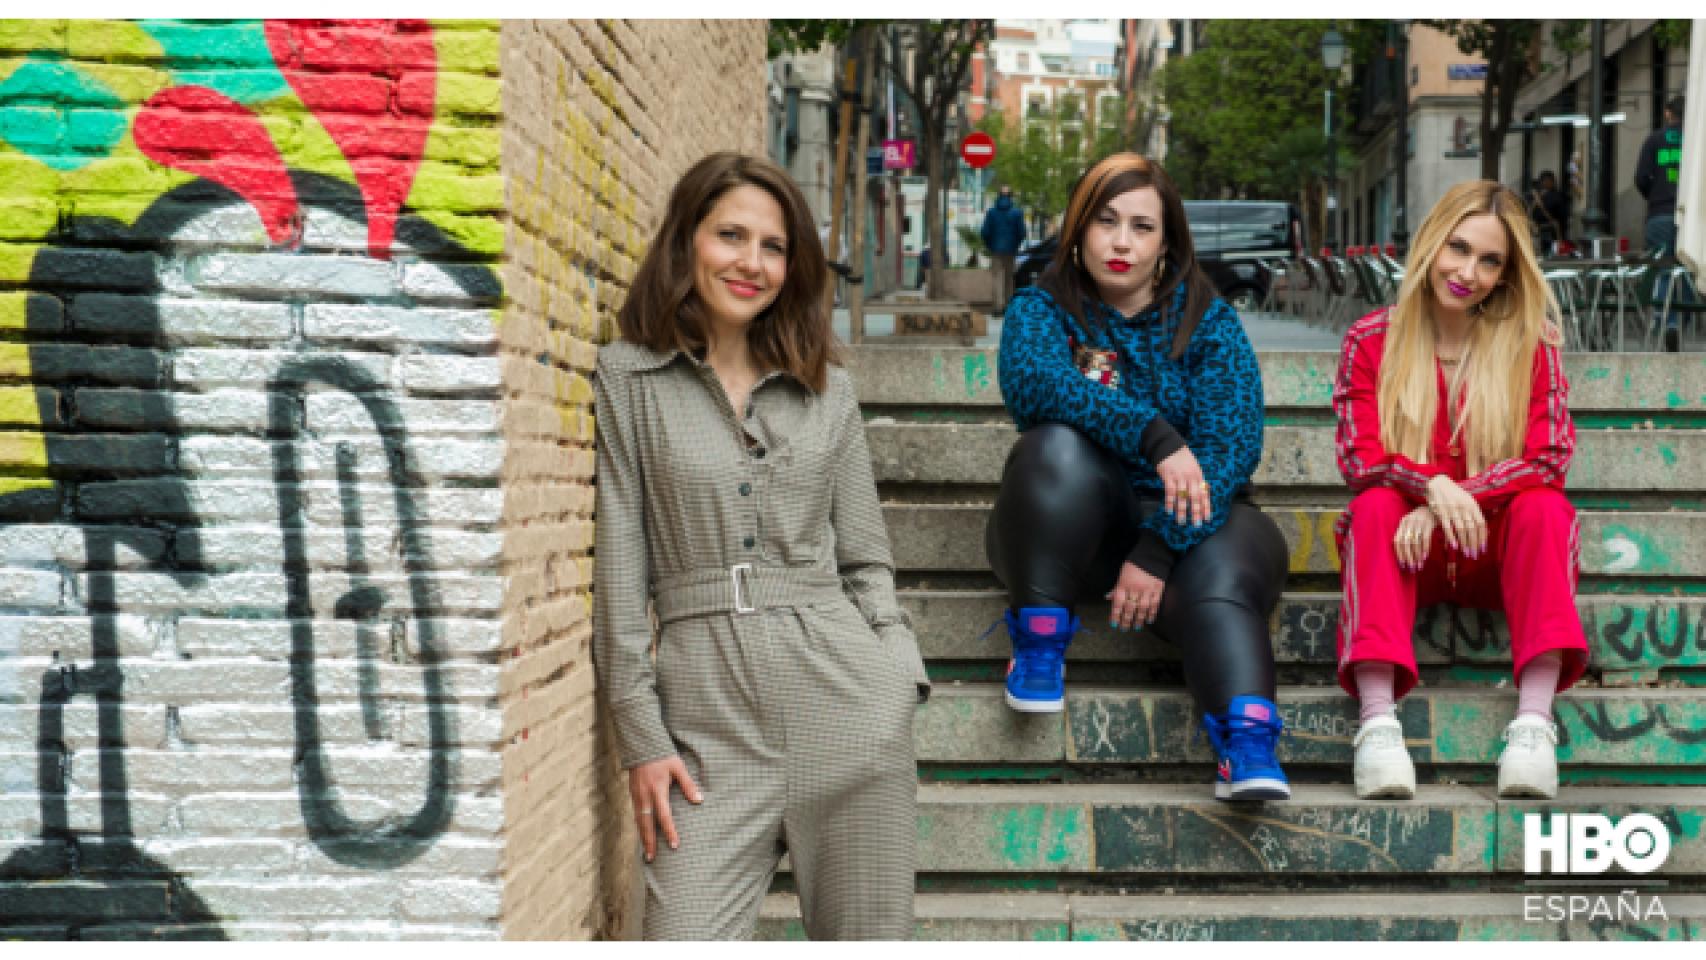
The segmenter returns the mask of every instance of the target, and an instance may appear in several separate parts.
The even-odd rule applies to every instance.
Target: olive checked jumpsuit
[[[655,860],[645,866],[647,939],[720,939],[748,937],[782,853],[789,854],[807,933],[814,938],[909,938],[912,932],[916,839],[916,773],[912,736],[913,713],[930,686],[908,621],[895,598],[890,550],[850,376],[832,366],[826,391],[816,396],[786,373],[771,373],[754,386],[748,408],[736,416],[712,369],[694,356],[617,342],[601,348],[595,389],[598,425],[594,657],[624,768],[679,753],[703,795],[702,805],[689,804],[673,786],[670,801],[681,847],[659,843]],[[649,603],[658,623],[655,661]]]

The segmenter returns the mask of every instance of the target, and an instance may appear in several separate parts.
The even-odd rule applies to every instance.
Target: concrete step
[[[1583,576],[1615,576],[1627,579],[1656,580],[1706,577],[1706,514],[1691,512],[1609,512],[1580,510]],[[927,572],[979,572],[989,570],[984,549],[987,504],[903,504],[890,502],[883,506],[897,570]],[[1319,508],[1275,508],[1268,511],[1288,540],[1291,573],[1335,573],[1340,568],[1333,532],[1340,510]]]
[[[1176,894],[926,893],[916,897],[916,939],[932,941],[1051,941],[1074,940],[1198,941],[1427,940],[1440,941],[1531,940],[1698,940],[1706,936],[1706,894],[1641,893],[1641,919],[1606,922],[1591,918],[1591,910],[1573,921],[1549,919],[1545,901],[1530,903],[1539,890],[1515,889],[1489,893],[1264,893],[1221,895]],[[768,940],[804,940],[795,894],[772,894],[762,907],[758,938]],[[1649,901],[1657,896],[1665,916],[1655,916]]]
[[[1706,668],[1706,598],[1582,595],[1576,601],[1589,640],[1592,667],[1617,683],[1650,680],[1661,670]],[[985,632],[1006,610],[1007,594],[998,590],[962,591],[902,590],[899,598],[911,617],[925,658],[937,664],[965,661],[1003,661],[1009,656],[1010,644],[1004,627]],[[1503,613],[1438,606],[1423,609],[1417,619],[1415,650],[1420,664],[1472,664],[1493,667],[1510,664],[1509,637]],[[1331,666],[1336,663],[1335,638],[1342,600],[1339,593],[1287,592],[1270,622],[1277,663]],[[1099,601],[1078,611],[1084,630],[1075,637],[1068,651],[1069,662],[1178,660],[1177,649],[1151,632],[1124,633],[1107,627],[1107,603]]]
[[[995,348],[863,346],[849,349],[849,364],[854,374],[862,407],[931,408],[940,411],[963,411],[1001,407]],[[1649,414],[1653,419],[1696,423],[1706,411],[1706,354],[1565,354],[1565,368],[1571,386],[1570,407],[1577,417],[1599,413]],[[1259,351],[1265,401],[1270,414],[1289,409],[1328,410],[1338,362],[1337,352]]]
[[[905,423],[877,420],[866,425],[876,479],[879,484],[987,485],[991,498],[1018,432],[1008,423]],[[1706,430],[1619,430],[1582,429],[1567,483],[1569,492],[1698,492],[1706,488]],[[1277,488],[1320,488],[1329,503],[1340,504],[1349,496],[1335,461],[1334,425],[1288,426],[1270,424],[1265,430],[1263,456],[1253,479],[1262,494]]]
[[[1055,785],[922,785],[919,790],[920,874],[1149,874],[1214,875],[1227,880],[1268,876],[1343,878],[1362,876],[1394,879],[1444,873],[1470,877],[1523,872],[1523,814],[1534,812],[1593,812],[1616,818],[1638,812],[1654,815],[1668,826],[1673,846],[1666,862],[1646,880],[1706,876],[1706,800],[1698,787],[1566,788],[1558,801],[1498,801],[1490,788],[1424,784],[1413,801],[1359,801],[1347,785],[1296,785],[1291,801],[1239,806],[1213,801],[1207,781],[1200,785],[1059,784]]]
[[[914,726],[918,762],[966,767],[987,765],[1000,772],[1015,765],[1069,765],[1092,768],[1114,765],[1201,764],[1205,784],[1211,775],[1212,754],[1188,693],[1175,687],[1121,687],[1075,683],[1068,669],[1066,710],[1056,714],[1022,714],[1008,708],[999,683],[938,683],[929,702],[920,708]],[[1555,705],[1561,770],[1590,775],[1595,768],[1644,766],[1657,783],[1706,768],[1706,701],[1692,688],[1605,690],[1578,687],[1559,696]],[[1411,756],[1420,765],[1494,766],[1502,749],[1501,734],[1516,710],[1514,690],[1495,693],[1484,689],[1419,687],[1402,701],[1398,710]],[[1278,747],[1282,763],[1338,765],[1348,783],[1357,723],[1355,703],[1335,686],[1284,686],[1276,696],[1287,730]]]

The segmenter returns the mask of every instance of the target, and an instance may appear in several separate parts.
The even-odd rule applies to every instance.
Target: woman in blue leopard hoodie
[[[1076,184],[1065,215],[1058,252],[1035,286],[1017,293],[1005,315],[999,361],[1003,399],[1021,434],[1008,459],[986,538],[992,568],[1010,593],[1006,621],[1014,649],[1006,683],[1008,705],[1025,712],[1060,712],[1064,703],[1064,653],[1080,621],[1072,614],[1079,601],[1107,597],[1111,630],[1153,629],[1181,650],[1186,680],[1219,759],[1214,796],[1227,800],[1278,799],[1291,795],[1274,750],[1282,725],[1274,703],[1275,675],[1267,621],[1284,588],[1288,549],[1275,523],[1248,502],[1248,485],[1262,449],[1263,407],[1260,369],[1238,318],[1199,268],[1179,192],[1157,163],[1124,152],[1097,163]]]

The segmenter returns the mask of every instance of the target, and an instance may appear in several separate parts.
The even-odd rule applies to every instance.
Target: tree
[[[1322,115],[1325,91],[1335,80],[1320,63],[1319,40],[1331,25],[1340,31],[1356,59],[1370,57],[1385,33],[1381,21],[1275,20],[1211,20],[1202,28],[1200,49],[1162,69],[1159,86],[1171,117],[1166,169],[1188,198],[1223,196],[1296,199],[1317,224],[1324,215],[1322,186],[1328,165]],[[1342,82],[1334,99],[1334,130],[1346,131],[1351,90]],[[1340,169],[1350,169],[1349,158],[1341,156]],[[1341,154],[1348,144],[1339,138]]]
[[[1498,19],[1494,20],[1428,20],[1418,21],[1453,38],[1462,53],[1484,59],[1487,66],[1482,98],[1480,123],[1481,175],[1484,179],[1498,180],[1503,145],[1511,124],[1515,100],[1521,87],[1548,68],[1540,59],[1547,20]],[[1553,24],[1552,35],[1555,45],[1564,50],[1578,49],[1583,23],[1579,21],[1558,21]]]
[[[1077,111],[1082,127],[1073,125],[1074,115],[1044,105],[1034,106],[1022,121],[997,110],[986,115],[977,127],[990,134],[996,145],[996,157],[992,169],[996,182],[1012,186],[1016,203],[1047,224],[1063,211],[1074,183],[1085,170],[1108,155],[1130,149],[1134,122],[1120,99],[1102,99],[1097,108],[1103,112],[1094,118]]]
[[[888,44],[876,43],[878,61],[912,105],[918,129],[919,151],[924,160],[927,183],[925,203],[926,242],[933,251],[946,251],[946,232],[939,199],[946,180],[946,138],[950,116],[967,84],[971,64],[978,48],[994,38],[994,20],[930,20],[926,21],[891,21],[888,26],[900,30],[912,43],[912,58],[897,65]],[[770,20],[768,35],[769,49],[772,57],[786,52],[814,50],[826,43],[845,45],[856,30],[883,22],[869,20]],[[939,296],[945,257],[937,254],[933,258],[928,280],[931,297]]]
[[[925,210],[927,244],[934,253],[928,280],[929,297],[939,297],[945,268],[946,232],[939,199],[946,183],[946,137],[951,112],[964,91],[977,50],[993,38],[994,21],[988,20],[901,21],[898,26],[910,36],[913,56],[910,63],[888,63],[889,74],[914,107],[919,137],[919,148],[924,160],[927,179]]]

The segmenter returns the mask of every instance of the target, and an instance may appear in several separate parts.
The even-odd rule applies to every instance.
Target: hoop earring
[[[1155,270],[1152,279],[1152,292],[1159,292],[1164,278],[1165,260],[1164,256],[1158,257]]]

